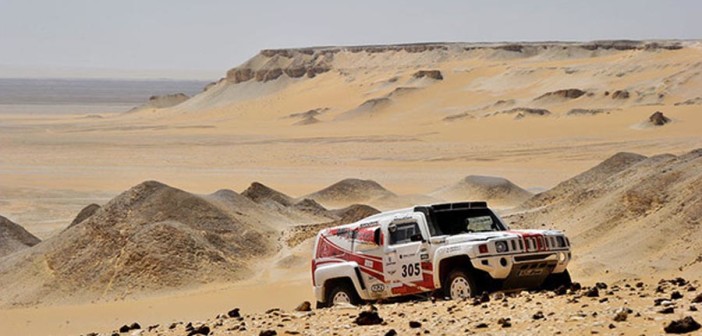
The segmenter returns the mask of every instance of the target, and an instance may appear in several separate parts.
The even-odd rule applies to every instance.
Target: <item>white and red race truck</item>
[[[561,232],[553,230],[510,230],[488,206],[486,202],[464,202],[428,205],[380,213],[351,224],[325,229],[317,234],[312,262],[313,285],[318,307],[325,307],[340,303],[358,304],[364,301],[380,300],[395,297],[442,291],[444,296],[454,299],[474,296],[486,291],[517,289],[556,288],[561,285],[569,285],[571,281],[567,268],[571,255],[569,239]]]

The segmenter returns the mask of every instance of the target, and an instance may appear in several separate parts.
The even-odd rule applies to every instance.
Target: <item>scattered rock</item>
[[[683,296],[679,291],[675,291],[671,293],[671,300],[675,300],[683,298]]]
[[[663,314],[673,314],[674,312],[674,307],[670,306],[658,311],[658,313]]]
[[[630,97],[630,93],[628,91],[624,90],[617,90],[612,93],[612,99],[627,99]]]
[[[388,336],[396,336],[399,334],[394,330],[396,329],[391,329],[383,335]]]
[[[240,317],[240,310],[239,308],[235,308],[235,309],[229,311],[227,314],[230,318],[236,318]]]
[[[311,311],[311,304],[309,301],[305,301],[303,302],[295,308],[296,311],[303,312],[307,312]]]
[[[614,321],[617,322],[622,322],[627,320],[628,316],[628,312],[625,310],[619,310],[614,317]]]
[[[585,296],[590,297],[599,297],[599,291],[597,287],[594,287],[590,288],[586,291]]]
[[[413,74],[414,79],[415,78],[423,78],[425,77],[437,80],[443,80],[443,78],[442,73],[438,70],[420,70]]]
[[[477,329],[481,329],[489,327],[487,323],[478,323],[475,327]]]
[[[688,333],[694,331],[699,330],[701,326],[692,317],[688,316],[680,320],[671,321],[670,324],[664,328],[664,332],[672,334],[681,334]]]
[[[410,321],[409,323],[409,327],[412,328],[419,328],[423,325],[419,322],[415,321]]]
[[[536,98],[535,100],[540,100],[545,98],[554,97],[558,97],[566,99],[575,99],[583,96],[586,92],[582,90],[573,88],[571,89],[564,89],[546,93]]]
[[[511,318],[500,318],[498,321],[498,325],[501,325],[502,328],[508,328],[512,326],[511,323]]]
[[[533,315],[532,318],[535,320],[543,319],[544,317],[544,316],[543,312],[539,311]]]
[[[264,330],[259,333],[259,336],[276,336],[277,334],[278,333],[274,330]]]
[[[608,287],[608,285],[606,283],[602,282],[597,282],[595,285],[596,288],[601,289],[607,289]]]
[[[485,303],[490,301],[490,297],[488,293],[487,292],[483,292],[480,297],[479,299],[480,303]]]
[[[672,120],[664,116],[662,112],[658,111],[649,116],[649,122],[654,125],[657,126],[662,126],[670,122]]]
[[[126,325],[121,326],[119,330],[120,333],[124,333],[128,332],[132,330],[137,330],[141,329],[141,327],[139,323],[135,322],[128,326]]]
[[[566,286],[562,285],[560,286],[554,290],[554,293],[559,296],[567,294],[567,290]]]
[[[384,320],[378,315],[377,311],[363,311],[358,315],[354,321],[357,325],[374,325],[381,324]]]
[[[695,298],[693,298],[691,302],[694,303],[702,303],[702,293],[698,294]]]
[[[210,333],[210,329],[209,327],[205,325],[201,325],[201,326],[194,328],[188,334],[188,336],[199,335],[207,335]]]

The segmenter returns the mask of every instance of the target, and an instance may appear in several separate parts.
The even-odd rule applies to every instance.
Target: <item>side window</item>
[[[412,237],[419,234],[421,235],[418,224],[415,221],[410,223],[394,224],[389,225],[389,244],[392,245],[408,243],[412,241]]]

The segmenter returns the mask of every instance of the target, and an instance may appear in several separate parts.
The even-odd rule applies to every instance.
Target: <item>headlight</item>
[[[504,241],[499,241],[495,243],[496,249],[497,252],[500,253],[506,252],[508,249],[507,243]]]

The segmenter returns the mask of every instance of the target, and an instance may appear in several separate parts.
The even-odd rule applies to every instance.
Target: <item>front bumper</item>
[[[546,277],[552,273],[561,273],[565,271],[571,257],[570,251],[565,250],[563,251],[552,251],[537,253],[528,253],[496,255],[475,258],[471,260],[473,267],[486,272],[494,279],[504,280],[504,286],[512,288],[527,287],[531,287],[540,285]]]

